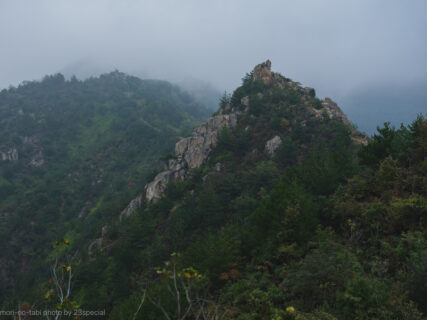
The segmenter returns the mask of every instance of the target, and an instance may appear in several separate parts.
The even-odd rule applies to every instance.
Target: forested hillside
[[[165,145],[165,169],[152,175],[145,193],[129,206],[128,217],[117,218],[128,203],[99,201],[83,217],[87,231],[98,237],[103,224],[97,223],[101,212],[111,217],[100,244],[91,252],[74,235],[77,229],[62,235],[50,231],[58,240],[52,249],[64,264],[57,267],[67,280],[72,275],[71,293],[65,300],[60,298],[60,288],[69,286],[49,276],[49,268],[54,262],[54,255],[37,265],[29,263],[25,266],[43,279],[27,285],[33,289],[20,295],[3,293],[8,299],[3,308],[21,308],[98,311],[105,310],[108,319],[237,319],[241,320],[332,319],[425,319],[427,290],[427,235],[425,218],[427,213],[427,122],[421,115],[408,127],[394,128],[386,124],[370,139],[357,131],[332,99],[319,100],[313,90],[272,71],[270,61],[259,65],[242,79],[242,85],[231,94],[222,96],[219,110],[207,123],[196,128],[190,137],[178,141],[175,148]],[[102,198],[117,199],[131,178],[120,174],[122,184],[110,187]],[[132,156],[132,161],[139,163],[142,152]],[[53,225],[58,218],[48,216]]]
[[[170,150],[179,137],[188,134],[194,126],[210,114],[205,108],[196,104],[190,96],[167,82],[151,80],[141,80],[116,71],[96,78],[80,81],[75,78],[66,81],[61,74],[46,77],[41,81],[29,82],[0,92],[0,303],[9,299],[22,299],[38,280],[49,277],[49,255],[53,252],[51,243],[65,236],[84,252],[88,240],[138,192],[143,188],[147,178],[162,164],[159,159]]]

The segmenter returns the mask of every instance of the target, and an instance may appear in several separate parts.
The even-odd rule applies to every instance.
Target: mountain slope
[[[165,170],[160,173],[146,186],[145,199],[128,218],[113,226],[93,260],[84,260],[78,264],[79,272],[74,298],[85,308],[106,308],[110,319],[132,318],[143,319],[195,319],[203,313],[206,320],[222,316],[227,319],[354,319],[355,315],[360,319],[423,319],[419,310],[425,311],[420,296],[427,294],[422,285],[417,285],[425,275],[424,261],[427,241],[422,216],[426,213],[425,166],[426,121],[420,117],[411,128],[381,130],[371,142],[350,126],[346,117],[330,99],[317,100],[313,89],[300,87],[297,83],[271,71],[268,60],[246,76],[231,97],[223,96],[221,108],[216,116],[194,130],[192,135],[178,142]]]
[[[178,141],[173,152],[164,157],[166,165],[128,206],[124,205],[113,212],[107,228],[97,229],[94,235],[102,240],[88,252],[87,245],[66,239],[57,243],[66,245],[60,261],[67,261],[62,271],[73,276],[72,294],[66,303],[59,301],[58,288],[48,281],[38,283],[35,290],[25,296],[25,301],[48,308],[80,308],[84,310],[105,310],[108,319],[326,319],[423,319],[426,275],[427,241],[424,217],[427,211],[426,177],[427,123],[421,116],[411,126],[398,129],[385,126],[370,140],[351,126],[347,118],[331,99],[318,100],[312,88],[303,88],[297,83],[271,70],[271,62],[265,61],[244,77],[241,86],[230,96],[223,96],[218,113],[194,129],[191,135]],[[75,260],[67,260],[68,254],[79,252]]]
[[[7,295],[15,289],[17,297],[32,286],[30,279],[39,274],[44,264],[52,242],[65,236],[81,243],[109,220],[111,214],[129,200],[144,184],[146,178],[160,165],[159,158],[168,151],[180,136],[187,134],[192,127],[208,115],[208,110],[195,103],[190,96],[164,81],[142,80],[116,71],[96,78],[80,81],[74,78],[67,82],[62,75],[47,76],[40,82],[28,82],[0,93],[0,267],[3,284],[3,294]]]

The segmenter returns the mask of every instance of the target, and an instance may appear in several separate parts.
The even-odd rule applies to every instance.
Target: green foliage
[[[230,128],[224,127],[221,131],[218,136],[218,148],[220,152],[229,151],[234,153],[237,155],[241,155],[245,153],[250,146],[250,137],[249,133],[244,130],[236,130],[235,132],[231,132]]]
[[[285,167],[291,166],[297,163],[297,147],[295,143],[288,137],[286,137],[282,142],[277,151],[276,152],[275,156],[276,160],[280,166]]]
[[[144,206],[128,218],[118,222],[116,217],[145,182],[143,176],[151,173],[162,153],[164,162],[172,159],[171,151],[178,135],[183,135],[198,118],[197,112],[190,112],[189,99],[163,83],[143,83],[114,74],[85,82],[66,81],[60,77],[49,78],[49,95],[57,95],[70,86],[87,86],[81,101],[92,101],[80,120],[78,102],[73,113],[64,110],[78,126],[64,124],[47,112],[42,116],[58,133],[58,142],[48,143],[54,135],[45,126],[47,159],[57,159],[58,167],[28,169],[24,164],[8,164],[1,167],[0,191],[9,196],[13,187],[23,191],[23,196],[2,200],[3,212],[10,212],[16,205],[18,214],[0,221],[0,244],[3,255],[29,257],[33,276],[38,278],[45,265],[35,257],[48,253],[8,240],[7,232],[24,226],[34,244],[39,244],[35,233],[46,234],[46,239],[71,238],[75,247],[83,248],[75,267],[75,290],[72,295],[84,309],[106,309],[110,319],[129,319],[196,318],[202,310],[224,315],[223,319],[325,319],[422,319],[425,312],[427,249],[425,218],[427,208],[426,179],[427,124],[421,116],[410,126],[397,129],[385,124],[364,148],[354,143],[355,132],[340,120],[314,116],[322,105],[313,93],[284,78],[280,86],[253,80],[253,75],[248,74],[231,97],[226,94],[220,102],[222,109],[228,103],[239,112],[237,126],[222,129],[207,162],[201,167],[187,172],[186,180],[170,182],[161,200]],[[110,226],[99,247],[90,255],[84,249],[107,221]],[[277,135],[283,141],[273,156],[266,152],[266,141]],[[17,285],[21,288],[34,287],[34,283],[24,279]],[[245,113],[240,99],[247,96],[250,108]],[[26,290],[19,294],[33,301],[34,293]],[[24,117],[17,122],[23,131],[29,125]],[[19,141],[0,136],[6,143]],[[5,116],[12,109],[0,107]],[[80,218],[74,216],[86,205]],[[102,184],[91,183],[101,176]],[[360,147],[359,159],[355,154]]]
[[[240,105],[241,99],[245,96],[246,92],[244,88],[242,87],[238,87],[233,93],[230,100],[230,103],[232,107],[237,107]]]
[[[326,149],[316,145],[315,148],[308,156],[303,163],[295,167],[292,171],[296,178],[304,183],[314,194],[321,195],[329,195],[333,193],[340,183],[344,183],[349,176],[353,173],[353,167],[351,155],[351,151],[343,145],[341,145],[331,152]]]
[[[87,247],[87,241],[93,238],[110,219],[116,216],[145,183],[145,176],[155,168],[160,168],[159,157],[172,149],[178,137],[188,134],[194,125],[208,115],[208,111],[194,104],[190,97],[168,83],[160,81],[142,80],[117,72],[82,81],[66,79],[61,75],[47,76],[40,82],[29,82],[8,90],[3,90],[0,95],[0,151],[16,148],[20,156],[17,161],[0,161],[0,260],[6,259],[9,264],[1,264],[0,269],[7,274],[0,282],[1,287],[15,286],[20,296],[28,296],[34,287],[33,280],[11,283],[11,278],[46,279],[48,274],[35,267],[47,263],[46,258],[52,250],[47,244],[66,235],[71,239],[75,248]],[[40,155],[45,162],[38,168],[29,164]],[[0,301],[6,301],[5,296],[0,296]]]
[[[389,319],[392,315],[387,305],[387,301],[389,298],[389,293],[384,285],[377,280],[369,279],[359,276],[349,280],[343,293],[339,295],[338,303],[339,303],[345,319],[354,319],[355,316],[358,319],[370,319],[374,318],[379,319]]]
[[[348,249],[341,245],[336,243],[332,239],[328,239],[319,243],[317,248],[313,250],[297,265],[297,269],[289,273],[287,277],[287,282],[290,283],[290,289],[293,296],[302,305],[312,308],[324,305],[335,309],[336,303],[336,292],[344,289],[348,280],[354,277],[356,273],[362,270],[356,258]]]
[[[230,94],[226,92],[225,91],[223,95],[220,99],[219,105],[220,109],[224,109],[229,103],[230,105],[231,99],[231,94]]]
[[[261,98],[257,95],[251,95],[249,101],[249,113],[255,116],[259,116],[262,113],[263,109],[263,105],[262,98]]]
[[[405,164],[409,164],[417,158],[417,160],[421,160],[420,155],[426,153],[426,120],[420,115],[410,126],[406,127],[402,125],[398,130],[390,126],[390,123],[385,123],[383,128],[377,127],[378,133],[373,136],[371,143],[360,150],[359,155],[361,163],[371,167],[378,167],[379,163],[387,157],[390,156],[395,159],[401,161]]]
[[[318,110],[322,109],[323,107],[322,101],[321,100],[317,98],[313,98],[311,102],[314,108]]]
[[[204,270],[204,274],[214,283],[220,279],[220,275],[238,267],[239,257],[239,243],[232,229],[225,229],[215,234],[201,235],[200,239],[191,244],[187,250],[186,260],[188,265],[192,265],[200,270]]]

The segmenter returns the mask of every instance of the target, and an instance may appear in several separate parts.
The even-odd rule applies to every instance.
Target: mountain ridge
[[[192,137],[183,138],[176,143],[173,159],[169,160],[166,166],[166,170],[159,173],[154,179],[145,186],[145,197],[146,201],[151,202],[160,199],[170,180],[182,181],[185,177],[187,171],[185,168],[191,169],[200,167],[207,159],[212,147],[215,147],[218,134],[221,129],[225,127],[232,128],[236,125],[238,117],[241,112],[247,112],[250,103],[248,95],[241,98],[239,107],[231,107],[231,103],[226,103],[219,111],[217,115],[209,119],[203,124],[193,130]],[[255,66],[251,74],[253,82],[262,81],[265,86],[276,86],[283,89],[288,87],[301,89],[305,93],[311,98],[315,97],[314,89],[309,87],[301,87],[291,80],[284,77],[279,73],[275,72],[271,72],[271,61],[268,60]],[[351,128],[351,137],[355,144],[366,145],[368,141],[367,137],[362,133],[356,130],[343,112],[334,101],[329,98],[321,100],[322,108],[318,109],[313,106],[309,112],[317,118],[321,118],[326,116],[332,119],[338,119]],[[138,195],[122,212],[120,217],[129,215],[142,206],[142,196]],[[272,154],[281,142],[281,139],[272,150]],[[265,145],[271,143],[269,139]],[[204,135],[208,135],[207,139]]]

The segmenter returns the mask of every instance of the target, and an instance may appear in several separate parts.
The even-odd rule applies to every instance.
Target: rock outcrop
[[[101,237],[94,240],[89,244],[88,248],[88,252],[91,256],[95,251],[95,250],[103,248],[102,247],[102,245],[105,237],[109,229],[109,228],[106,224],[101,230]]]
[[[280,145],[282,141],[282,139],[278,136],[276,134],[276,136],[266,142],[265,151],[271,156],[273,156]]]
[[[182,139],[175,144],[175,159],[170,159],[167,166],[166,170],[158,174],[153,181],[147,184],[145,188],[146,192],[146,201],[153,202],[161,198],[167,185],[171,180],[178,181],[182,181],[186,176],[188,169],[198,168],[205,162],[214,146],[216,145],[217,137],[222,128],[227,127],[234,127],[237,122],[237,113],[232,113],[228,114],[220,114],[210,118],[203,124],[195,128],[191,136],[187,138]]]
[[[333,100],[327,97],[322,101],[322,105],[323,107],[322,112],[325,111],[330,118],[335,118],[340,120],[347,125],[351,126],[351,123],[347,117],[343,112]]]
[[[256,66],[253,71],[253,80],[255,81],[259,80],[263,81],[265,85],[270,85],[272,81],[271,62],[272,61],[268,60],[267,61]]]
[[[29,165],[35,167],[39,167],[43,165],[44,163],[43,151],[39,150],[32,156],[30,163],[29,161]]]
[[[128,204],[128,205],[120,214],[120,218],[119,216],[120,221],[125,217],[131,216],[130,215],[130,214],[141,207],[143,202],[143,196],[144,195],[140,194]]]
[[[290,79],[283,76],[280,73],[271,71],[271,62],[272,61],[268,60],[256,66],[255,67],[252,72],[252,77],[253,81],[261,80],[265,85],[269,86],[276,85],[282,88],[289,87],[298,87],[298,84],[294,82]],[[303,88],[300,89],[303,90]],[[312,89],[313,88],[307,88]]]
[[[6,146],[0,146],[0,159],[3,161],[16,161],[21,160],[25,161],[30,160],[27,162],[29,166],[38,167],[42,166],[45,162],[42,149],[39,145],[38,142],[39,137],[35,136],[15,136],[15,138],[21,139],[22,143],[19,148],[15,146],[10,147]],[[19,155],[24,155],[22,157]]]
[[[366,145],[368,142],[368,137],[364,134],[354,128],[354,127],[350,121],[338,105],[330,98],[326,97],[322,102],[322,108],[319,109],[311,108],[311,111],[314,116],[318,118],[323,118],[325,114],[332,119],[337,119],[341,121],[348,126],[351,130],[351,138],[355,144]]]
[[[0,151],[1,159],[4,161],[17,161],[19,158],[18,150],[15,148],[10,148],[9,150],[5,151]]]
[[[156,175],[153,181],[149,183],[145,186],[145,199],[149,202],[155,202],[161,198],[167,186],[170,181],[183,181],[185,178],[189,169],[198,168],[205,162],[213,148],[216,144],[218,135],[223,128],[227,127],[231,128],[235,126],[237,122],[237,113],[230,113],[228,114],[220,114],[210,118],[204,123],[194,129],[191,136],[178,141],[175,146],[175,156],[169,160],[165,170]],[[138,209],[142,207],[143,201],[143,195],[141,194],[130,202],[128,206],[120,213],[120,220],[128,216]]]

